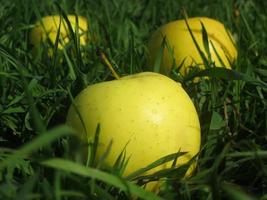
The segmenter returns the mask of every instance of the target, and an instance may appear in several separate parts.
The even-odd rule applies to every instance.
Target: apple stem
[[[102,59],[105,65],[109,68],[113,75],[116,79],[120,79],[120,77],[116,72],[112,66],[110,62],[106,56],[103,52],[99,51],[100,58]]]

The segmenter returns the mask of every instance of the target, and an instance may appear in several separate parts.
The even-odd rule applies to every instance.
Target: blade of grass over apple
[[[179,73],[181,68],[182,68],[185,62],[186,58],[184,58],[180,64],[179,66],[176,66],[175,62],[173,66],[172,65],[171,75],[172,77],[171,78],[178,82],[182,83],[184,79],[184,75],[181,73]]]
[[[80,112],[74,102],[74,98],[71,93],[69,89],[67,89],[68,95],[71,101],[72,105],[76,112],[82,125],[84,132],[85,136],[84,134],[85,139],[87,136],[87,131],[86,126]],[[87,161],[88,164],[89,160],[89,158]]]
[[[191,29],[189,25],[186,17],[184,17],[185,22],[191,37],[197,50],[203,61],[205,68],[210,68],[209,60],[206,57],[204,53],[201,49],[196,39],[195,38],[195,37],[192,30]],[[207,43],[208,41],[208,37],[204,38],[207,40],[202,42],[206,43],[205,42]]]
[[[113,166],[113,170],[117,173],[116,174],[122,175],[124,171],[127,167],[128,161],[129,163],[130,156],[128,157],[126,157],[126,148],[128,144],[129,143],[127,143],[117,158]]]
[[[95,165],[94,161],[95,163],[96,157],[97,149],[99,142],[99,137],[101,130],[100,123],[99,125],[98,123],[96,128],[94,140],[92,144],[89,144],[88,155],[86,166],[93,166]]]
[[[186,163],[181,165],[182,166],[177,166],[173,164],[172,167],[160,170],[148,175],[142,175],[134,178],[133,180],[136,182],[141,185],[148,183],[152,181],[157,181],[162,179],[166,179],[166,177],[169,181],[176,180],[181,180],[185,178],[185,175],[186,173],[189,169],[189,167],[195,164],[197,155],[194,157]],[[175,160],[172,162],[175,163]]]
[[[179,64],[181,65],[177,67],[177,66],[174,54],[174,49],[165,38],[165,48],[167,49],[169,58],[170,59],[172,64],[171,69],[171,71],[175,69],[178,71],[182,68],[183,64],[186,59],[187,58],[184,58],[181,64]]]
[[[218,52],[212,41],[210,41],[210,42],[215,53],[217,58],[218,58],[218,59],[220,63],[220,65],[216,64],[219,66],[223,66],[222,67],[226,66],[224,62]],[[231,63],[228,57],[226,56],[227,59],[229,63]]]
[[[144,185],[150,182],[162,180],[166,180],[167,179],[169,181],[176,180],[176,181],[180,180],[184,178],[186,173],[190,166],[189,162],[179,167],[174,167],[160,170],[154,173],[147,175],[140,176],[135,178],[134,181],[138,183],[138,185]]]
[[[77,76],[80,77],[79,75],[76,75],[76,65],[75,63],[68,54],[65,48],[62,49],[62,50],[67,63],[68,68],[69,70],[68,75],[71,80],[76,80],[77,78]],[[86,87],[87,86],[85,82],[83,81],[84,86],[82,87]]]
[[[55,73],[52,73],[54,72],[56,67],[56,63],[58,51],[58,46],[60,43],[60,32],[62,27],[61,26],[62,22],[62,18],[60,16],[59,25],[58,25],[59,27],[57,31],[56,40],[55,38],[55,43],[54,45],[50,43],[52,45],[50,45],[53,50],[52,64],[50,68],[50,72],[51,70],[52,72],[51,76],[52,75],[54,82],[55,80]],[[47,38],[49,38],[48,33],[45,34],[47,34]],[[64,45],[63,43],[62,45]],[[64,49],[64,46],[63,47]]]
[[[126,177],[127,180],[131,180],[137,177],[138,176],[142,175],[146,172],[156,167],[168,162],[176,160],[176,159],[185,154],[187,153],[185,152],[176,152],[178,153],[174,153],[163,157],[150,164],[145,167],[138,170],[134,172],[133,172]]]
[[[67,14],[57,1],[55,4],[62,17],[66,23],[68,27],[64,27],[68,30],[68,38],[69,36],[71,43],[72,41],[74,45],[75,55],[78,58],[76,59],[75,60],[74,65],[69,65],[73,75],[75,75],[72,77],[77,77],[81,79],[83,86],[84,89],[88,84],[87,78],[80,69],[84,69],[85,68],[82,57],[79,44],[80,44],[79,30],[78,23],[78,17],[79,16],[75,15],[75,28],[74,32],[71,23],[68,18]],[[63,48],[65,56],[68,57],[65,48]],[[65,25],[65,23],[62,24]]]
[[[154,72],[158,72],[159,74],[161,66],[163,57],[164,51],[166,44],[166,36],[164,36],[161,46],[159,50],[154,64],[153,69]]]
[[[113,142],[113,140],[111,140],[107,146],[107,148],[106,148],[104,153],[101,155],[97,163],[97,167],[96,165],[97,168],[101,168],[101,167],[104,163],[105,160],[108,156],[111,150]]]
[[[160,200],[161,198],[152,193],[146,191],[134,184],[126,181],[119,177],[93,168],[89,168],[71,161],[66,160],[62,159],[58,159],[54,158],[56,159],[52,159],[44,161],[41,164],[45,166],[53,168],[58,170],[62,170],[70,173],[74,173],[83,176],[96,179],[104,182],[118,188],[123,191],[125,192],[129,192],[131,195],[139,197],[143,199],[150,200]]]
[[[211,62],[211,55],[209,45],[209,41],[210,43],[209,39],[208,34],[204,25],[202,21],[200,20],[201,25],[202,29],[201,28],[202,35],[202,39],[203,45],[205,49],[205,51],[207,54],[208,58],[207,58],[210,64]]]
[[[69,36],[74,43],[75,51],[76,54],[78,58],[78,60],[79,60],[83,61],[82,60],[80,49],[78,45],[78,43],[77,39],[79,39],[79,36],[75,36],[80,34],[78,32],[74,32],[71,25],[71,22],[70,22],[66,13],[62,8],[58,2],[55,2],[55,4],[57,8],[61,14],[65,22],[66,22]],[[75,31],[77,31],[77,25],[79,24],[76,24],[75,27]],[[76,14],[76,20],[75,18],[76,23],[78,21],[77,16]],[[82,62],[78,62],[78,64],[83,64]],[[79,69],[81,68],[79,65]]]

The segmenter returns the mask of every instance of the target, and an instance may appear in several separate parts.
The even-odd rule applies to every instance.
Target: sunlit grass
[[[147,199],[266,199],[267,187],[267,172],[266,167],[267,151],[267,58],[266,54],[267,42],[267,22],[265,1],[217,1],[191,0],[174,1],[170,0],[142,1],[103,0],[99,1],[50,1],[18,0],[8,1],[0,0],[0,9],[0,199],[129,199],[136,197]],[[222,22],[234,33],[239,55],[233,67],[234,71],[221,68],[209,68],[210,62],[204,71],[195,71],[183,77],[175,69],[170,77],[180,81],[194,102],[201,122],[202,142],[196,170],[191,177],[184,179],[183,174],[188,166],[163,171],[147,177],[141,177],[142,172],[165,161],[163,159],[142,168],[128,177],[120,178],[118,166],[124,166],[120,159],[114,169],[103,171],[101,163],[98,165],[95,160],[94,153],[96,143],[89,145],[92,151],[87,163],[80,161],[79,152],[83,144],[79,143],[73,130],[64,125],[67,111],[74,97],[87,85],[113,79],[111,72],[105,67],[97,53],[97,49],[105,53],[120,76],[148,70],[146,45],[151,33],[159,26],[172,20],[184,18],[184,10],[189,17],[200,16],[212,17]],[[94,38],[84,47],[80,48],[74,31],[72,35],[72,40],[63,51],[55,49],[52,57],[47,54],[47,48],[51,48],[49,44],[41,47],[41,53],[35,57],[31,54],[32,48],[29,44],[29,33],[34,24],[43,16],[59,13],[65,19],[67,14],[77,14],[86,17],[89,21],[90,31],[87,38]],[[167,180],[158,195],[143,190],[145,180],[160,179]],[[209,77],[197,83],[192,82],[195,77]],[[179,155],[169,155],[168,159],[174,159]]]

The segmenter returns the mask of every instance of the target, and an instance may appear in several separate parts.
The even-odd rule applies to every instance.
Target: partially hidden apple
[[[164,38],[165,38],[166,44],[163,53],[161,68],[161,73],[169,75],[170,72],[175,63],[177,67],[181,66],[180,73],[186,75],[191,66],[196,66],[197,64],[200,68],[204,68],[204,62],[195,44],[184,19],[173,21],[162,26],[155,31],[150,39],[148,44],[149,58],[148,66],[152,67],[154,66],[156,59],[159,56]],[[212,61],[214,62],[216,66],[220,66],[230,68],[237,57],[237,49],[236,49],[233,37],[223,24],[213,19],[204,17],[197,17],[193,18],[188,18],[187,20],[189,27],[192,32],[195,39],[201,50],[208,59],[208,55],[205,49],[203,41],[202,28],[201,22],[204,26],[208,36],[208,44]]]
[[[66,21],[63,17],[56,15],[52,16],[48,16],[44,17],[39,21],[35,24],[34,28],[31,30],[30,35],[30,44],[33,45],[33,52],[36,53],[43,42],[47,42],[49,39],[54,46],[55,44],[58,32],[59,30],[59,38],[58,49],[62,50],[67,43],[69,43],[70,39],[70,34],[69,27]],[[67,17],[71,25],[73,32],[77,34],[79,35],[80,46],[85,45],[86,45],[87,41],[87,37],[88,25],[86,18],[79,16],[77,18],[77,23],[76,20],[76,16],[74,15],[68,15]],[[52,49],[49,49],[49,53],[50,57],[52,54]],[[76,33],[76,29],[77,30],[79,31]]]
[[[89,86],[85,89],[75,98],[74,105],[70,107],[67,117],[67,123],[79,132],[83,141],[92,143],[98,122],[100,125],[100,129],[99,144],[97,152],[97,159],[99,159],[105,152],[110,142],[112,141],[111,149],[105,160],[107,166],[112,166],[121,152],[126,146],[126,157],[130,157],[126,170],[124,174],[125,176],[153,162],[162,157],[179,151],[188,153],[178,158],[177,165],[179,166],[187,162],[200,151],[200,126],[198,116],[194,106],[191,100],[181,85],[166,76],[152,72],[145,72],[123,77],[116,80],[94,84]],[[168,162],[149,172],[151,173],[171,166],[172,162]],[[187,173],[189,176],[195,167],[191,167]],[[84,122],[86,132],[83,126]]]

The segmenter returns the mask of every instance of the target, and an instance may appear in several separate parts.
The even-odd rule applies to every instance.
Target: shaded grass
[[[182,10],[186,10],[189,17],[198,16],[214,17],[224,23],[234,34],[239,52],[238,60],[233,67],[235,71],[223,69],[208,68],[211,63],[207,62],[207,69],[203,71],[196,71],[184,77],[179,75],[179,71],[174,71],[173,78],[182,81],[184,87],[194,102],[200,117],[202,132],[202,145],[196,172],[191,178],[183,179],[184,169],[172,169],[157,175],[166,181],[159,194],[163,199],[265,199],[267,190],[266,152],[267,146],[267,119],[266,96],[267,68],[266,46],[267,42],[267,18],[265,12],[267,5],[264,1],[210,1],[199,0],[195,1],[184,0],[180,1],[122,1],[118,0],[110,1],[102,0],[98,2],[90,1],[58,1],[58,5],[53,0],[40,2],[29,0],[0,1],[0,138],[0,199],[81,199],[127,199],[131,198],[124,185],[119,185],[111,181],[110,177],[118,176],[118,169],[108,172],[99,181],[92,176],[77,176],[82,170],[86,175],[92,168],[85,169],[81,163],[70,163],[71,156],[80,151],[70,144],[75,136],[68,136],[72,131],[65,127],[51,128],[65,123],[66,111],[71,103],[70,92],[75,97],[86,85],[113,79],[110,71],[104,67],[95,50],[99,48],[107,54],[116,70],[121,75],[139,72],[147,69],[146,62],[147,55],[146,44],[151,32],[157,27],[171,20],[184,18]],[[76,14],[85,16],[89,20],[90,32],[88,38],[95,38],[86,46],[79,49],[76,34],[71,33],[73,39],[63,52],[55,50],[54,58],[48,57],[46,51],[50,46],[44,44],[42,53],[36,57],[32,56],[28,40],[29,32],[35,22],[42,16],[59,13],[66,19],[66,14]],[[140,187],[130,184],[134,190],[133,194],[148,199],[154,198],[152,194],[144,192]],[[53,170],[40,163],[53,164],[49,159],[55,157],[65,158],[53,165]],[[98,165],[91,159],[88,165],[101,172],[102,165]],[[209,80],[204,79],[196,84],[191,81],[194,77],[209,76]],[[77,167],[66,169],[66,163]],[[125,165],[119,162],[116,167]]]

